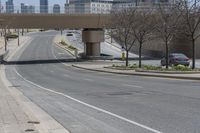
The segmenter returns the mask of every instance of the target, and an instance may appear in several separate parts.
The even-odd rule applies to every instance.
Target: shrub
[[[192,69],[188,67],[183,65],[176,65],[178,66],[173,66],[172,69],[179,71],[190,71]]]
[[[160,70],[163,69],[159,66],[146,65],[145,66],[144,64],[143,69],[148,70]]]
[[[68,45],[67,44],[65,41],[61,40],[60,44],[64,45]]]
[[[78,49],[74,47],[70,45],[70,46],[67,47],[72,50],[76,50]]]
[[[5,37],[8,39],[13,39],[18,38],[18,35],[16,34],[10,34]]]
[[[131,64],[133,65],[129,65],[129,68],[135,69],[139,67],[138,66],[137,64]]]

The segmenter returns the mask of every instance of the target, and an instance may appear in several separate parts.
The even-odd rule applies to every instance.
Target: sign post
[[[125,51],[123,46],[121,50],[122,51],[121,56],[123,62],[125,59]]]

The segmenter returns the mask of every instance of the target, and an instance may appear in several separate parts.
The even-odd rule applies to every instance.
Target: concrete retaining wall
[[[145,55],[161,58],[164,56],[165,52],[165,45],[161,39],[157,39],[155,40],[149,41],[144,44],[143,46],[142,53]],[[170,45],[170,53],[183,53],[189,57],[191,58],[192,56],[192,45],[190,41],[186,38],[181,38],[177,39],[178,38],[174,39]],[[200,40],[199,38],[196,42],[196,58],[200,59]],[[133,52],[134,50],[134,53],[138,53],[138,46],[134,46],[132,49]]]

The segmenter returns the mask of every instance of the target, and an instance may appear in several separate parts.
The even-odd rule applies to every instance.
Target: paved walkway
[[[0,55],[3,54],[4,50],[4,42],[3,37],[0,37]]]
[[[104,68],[112,65],[112,62],[108,63],[110,62],[90,62],[88,63],[77,63],[73,65],[75,67],[84,69],[94,71],[103,72],[119,74],[129,75],[144,76],[156,77],[169,78],[186,79],[196,80],[200,80],[200,73],[194,73],[190,74],[192,73],[184,74],[177,74],[171,73],[173,74],[169,73],[171,74],[165,73],[161,73],[145,72],[137,72],[134,70],[119,70],[107,68]]]
[[[31,121],[29,117],[24,112],[22,109],[21,105],[19,104],[8,90],[2,81],[0,79],[0,133],[24,133],[28,131],[33,131],[30,133],[38,133],[38,132],[35,127],[33,123],[29,123],[27,122]],[[12,86],[9,87],[12,88]]]
[[[27,115],[24,111],[22,105],[20,104],[9,90],[13,88],[15,86],[9,86],[9,89],[2,80],[2,77],[0,77],[0,133],[25,133],[25,132],[38,133],[38,132],[33,123],[27,123],[31,121],[32,121]],[[8,42],[8,48],[10,51],[10,53],[17,49],[17,39]],[[0,54],[4,54],[4,46],[2,38],[0,40]],[[28,40],[28,37],[22,37],[21,40],[22,43]],[[2,73],[3,69],[1,64],[0,67],[0,71],[2,75]],[[2,45],[2,49],[1,47]]]
[[[29,133],[27,132],[34,133],[69,133],[68,131],[48,114],[31,101],[20,92],[15,85],[11,85],[11,83],[6,79],[5,74],[5,66],[4,66],[0,64],[0,133]],[[30,41],[32,40],[29,36],[24,36],[20,38],[20,48],[17,44],[17,39],[13,40],[8,43],[8,47],[9,51],[8,55],[6,58],[8,61],[14,56],[17,51]]]

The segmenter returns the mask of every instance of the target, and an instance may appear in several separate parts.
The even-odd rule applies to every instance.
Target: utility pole
[[[5,32],[4,36],[5,46],[5,51],[7,51],[7,28],[3,29],[6,30],[3,32]]]
[[[0,13],[2,13],[2,9],[3,7],[1,1],[1,0],[0,1]]]
[[[20,36],[19,27],[18,30],[18,47],[20,44]]]

